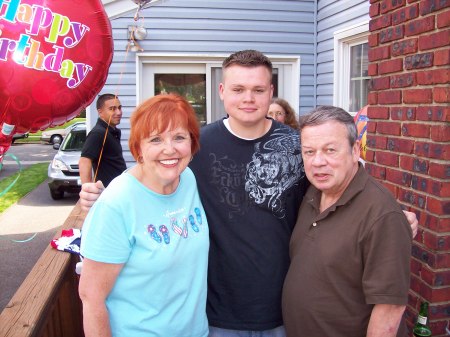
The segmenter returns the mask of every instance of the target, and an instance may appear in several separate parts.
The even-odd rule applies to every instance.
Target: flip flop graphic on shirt
[[[161,225],[159,228],[159,229],[163,236],[164,240],[165,243],[168,244],[170,243],[170,238],[168,230],[166,226],[165,225]]]
[[[173,231],[177,234],[181,236],[183,232],[183,230],[180,226],[179,228],[176,218],[171,218],[171,223]]]
[[[188,218],[182,218],[183,226],[183,237],[186,238],[187,238],[188,234],[187,219]]]
[[[202,225],[202,218],[200,210],[197,206],[195,209],[194,207],[194,211],[196,215],[196,219],[199,224]]]
[[[193,230],[196,232],[199,232],[199,228],[198,227],[195,223],[194,217],[191,215],[189,215],[189,221]]]
[[[157,233],[155,228],[154,225],[150,224],[147,228],[148,232],[154,240],[161,244],[162,240],[161,236]]]

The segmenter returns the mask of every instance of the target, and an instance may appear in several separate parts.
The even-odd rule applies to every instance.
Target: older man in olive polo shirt
[[[306,174],[312,185],[303,199],[298,218],[290,243],[291,264],[285,282],[283,292],[283,317],[288,337],[383,337],[404,336],[404,324],[400,324],[407,300],[409,285],[409,262],[411,250],[411,229],[400,207],[389,191],[367,174],[359,161],[359,143],[353,118],[341,108],[326,106],[318,108],[301,120],[301,142]]]

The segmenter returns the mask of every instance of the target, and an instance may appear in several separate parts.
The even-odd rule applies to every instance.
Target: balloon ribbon
[[[19,167],[18,175],[17,176],[14,180],[14,181],[10,183],[6,189],[0,192],[0,197],[1,197],[7,193],[16,183],[20,177],[21,175],[22,169],[23,171],[22,166],[19,160],[15,155],[8,153],[7,153],[3,156],[8,156],[15,160]],[[17,243],[23,243],[28,242],[35,238],[37,234],[38,233],[34,233],[31,237],[28,238],[23,240],[19,240],[9,239],[11,241]]]

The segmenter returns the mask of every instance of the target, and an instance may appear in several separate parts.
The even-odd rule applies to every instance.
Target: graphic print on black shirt
[[[304,172],[299,147],[299,135],[295,133],[287,133],[285,128],[275,130],[269,137],[265,137],[260,141],[254,144],[253,152],[250,162],[238,163],[228,156],[218,157],[217,153],[210,153],[209,157],[212,162],[212,176],[211,185],[218,189],[219,198],[221,203],[225,203],[230,210],[229,217],[233,218],[245,212],[249,205],[262,205],[269,210],[278,218],[284,218],[286,211],[286,206],[283,193],[298,183]],[[245,177],[245,181],[241,180]]]
[[[282,199],[283,192],[296,184],[304,173],[300,152],[298,149],[299,139],[298,135],[280,133],[277,129],[266,143],[260,142],[255,145],[255,152],[250,163],[248,164],[245,179],[245,189],[249,196],[255,203],[260,204],[267,202],[269,208],[275,216],[282,219],[285,215],[285,204]]]
[[[221,203],[224,203],[230,208],[229,217],[234,219],[234,215],[240,214],[242,210],[241,206],[249,204],[245,194],[239,193],[242,182],[242,178],[245,173],[245,164],[238,164],[232,159],[230,159],[226,156],[221,158],[217,158],[215,153],[210,153],[210,157],[212,162],[211,166],[212,186],[218,189],[219,198]]]

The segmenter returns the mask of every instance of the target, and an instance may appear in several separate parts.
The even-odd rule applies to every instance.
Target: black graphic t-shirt
[[[208,276],[208,295],[207,312],[210,325],[226,329],[247,330],[262,330],[271,329],[283,324],[281,312],[281,293],[284,280],[289,264],[289,239],[296,221],[299,206],[308,185],[301,158],[299,132],[274,120],[268,134],[254,140],[240,139],[229,132],[222,120],[203,127],[201,131],[201,148],[190,165],[196,176],[200,195],[207,216],[210,229],[210,246]]]

